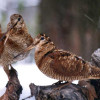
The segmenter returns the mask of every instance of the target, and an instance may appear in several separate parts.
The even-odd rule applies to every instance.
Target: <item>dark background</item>
[[[39,33],[44,33],[48,36],[50,36],[51,40],[54,42],[57,47],[61,49],[68,50],[78,55],[83,57],[85,59],[90,61],[90,56],[93,52],[95,50],[100,47],[100,4],[100,0],[9,0],[4,2],[4,0],[1,0],[0,3],[0,21],[3,31],[6,31],[6,27],[8,22],[9,22],[9,18],[12,14],[17,13],[21,14],[24,18],[25,21],[28,28],[29,33],[34,37]],[[28,59],[29,62],[33,61],[32,59]]]
[[[100,0],[42,0],[40,4],[40,32],[47,33],[45,34],[49,35],[54,42],[58,48],[63,48],[61,49],[69,50],[82,57],[87,60],[90,60],[90,56],[93,52],[95,50],[100,47]]]

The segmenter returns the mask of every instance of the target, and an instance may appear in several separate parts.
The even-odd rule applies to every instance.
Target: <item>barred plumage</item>
[[[95,66],[93,66],[88,62],[74,54],[68,51],[61,50],[56,48],[52,41],[51,42],[50,38],[45,36],[45,34],[39,34],[35,39],[34,37],[34,41],[33,44],[28,47],[24,52],[25,52],[35,47],[35,61],[38,67],[43,73],[49,77],[60,80],[67,81],[77,80],[94,79],[100,79],[100,68],[98,68]]]
[[[29,35],[24,21],[24,20],[21,15],[17,14],[13,14],[10,18],[10,22],[8,23],[7,28],[8,29],[13,26],[15,26],[10,30],[9,31],[6,35],[10,34],[9,35],[5,44],[4,45],[4,49],[1,55],[0,60],[0,65],[2,65],[7,74],[9,73],[9,69],[8,66],[13,63],[15,62],[23,59],[28,55],[29,51],[25,53],[22,55],[21,55],[15,59],[14,60],[14,56],[18,55],[19,53],[33,43],[33,40],[30,34]]]

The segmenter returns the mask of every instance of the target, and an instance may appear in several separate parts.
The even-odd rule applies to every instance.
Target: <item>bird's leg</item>
[[[4,67],[3,65],[3,68],[8,78],[8,80],[9,80],[9,69],[9,65],[5,65]],[[6,89],[8,86],[9,82],[10,81],[8,81],[7,85],[6,83]]]
[[[12,72],[13,73],[17,74],[17,71],[13,68],[11,64],[10,63],[10,67],[11,67],[9,71],[9,75],[12,76]]]
[[[5,72],[8,77],[9,80],[9,65],[5,65],[4,67],[3,65],[3,68]]]
[[[9,65],[5,65],[3,68],[8,77],[8,80],[10,76],[13,76],[11,74],[13,73],[11,72],[16,73],[17,73],[15,69],[13,68],[11,64],[10,63],[10,67]]]

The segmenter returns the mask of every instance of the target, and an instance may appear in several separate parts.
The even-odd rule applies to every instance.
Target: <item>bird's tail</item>
[[[100,79],[100,68],[94,66],[90,68],[92,69],[91,70],[89,74],[91,80],[92,79]]]

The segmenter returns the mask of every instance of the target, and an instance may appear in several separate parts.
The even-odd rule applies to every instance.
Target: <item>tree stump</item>
[[[17,73],[15,69],[13,68],[11,68],[9,76],[9,81],[6,87],[7,88],[6,91],[2,97],[0,97],[0,100],[19,100],[20,95],[22,92],[22,86],[21,86],[17,76]]]

